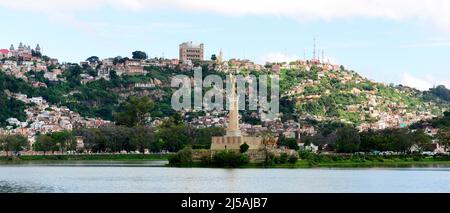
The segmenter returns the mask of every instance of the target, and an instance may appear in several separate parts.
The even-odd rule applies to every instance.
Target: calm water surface
[[[0,165],[0,192],[153,192],[255,192],[259,193],[294,192],[450,192],[450,168],[418,168],[396,169],[218,169],[196,168],[176,168],[156,167],[168,162],[154,161],[137,163],[123,162],[67,162],[56,164],[37,163],[16,165]]]

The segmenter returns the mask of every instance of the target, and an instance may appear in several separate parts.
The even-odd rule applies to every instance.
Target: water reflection
[[[289,193],[294,192],[450,192],[450,168],[444,168],[349,169],[219,169],[197,168],[178,168],[156,167],[150,162],[142,164],[127,163],[97,162],[84,164],[79,162],[75,164],[50,164],[4,165],[0,166],[0,192],[134,192],[184,192],[188,193],[205,192],[223,192],[227,193],[240,192],[270,193],[283,192]]]
[[[53,188],[48,186],[44,186],[36,185],[28,183],[21,183],[5,181],[0,181],[0,192],[5,193],[43,193],[56,192],[58,191],[63,192],[63,190],[57,190]]]

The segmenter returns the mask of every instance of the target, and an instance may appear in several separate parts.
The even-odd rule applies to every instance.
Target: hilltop
[[[389,85],[372,81],[360,75],[354,71],[347,70],[342,66],[337,69],[329,69],[326,65],[320,64],[303,64],[294,68],[282,69],[280,79],[280,87],[283,92],[282,96],[291,103],[301,120],[332,121],[355,124],[360,130],[394,128],[405,127],[421,120],[427,120],[437,116],[442,116],[442,113],[448,109],[450,101],[448,97],[450,91],[443,86],[433,88],[428,91],[424,92],[411,88],[400,85],[394,86],[393,84]]]

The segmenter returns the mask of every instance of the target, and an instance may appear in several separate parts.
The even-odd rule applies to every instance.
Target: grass
[[[240,168],[317,168],[396,168],[419,167],[444,166],[450,167],[450,156],[425,157],[421,156],[338,156],[316,155],[309,155],[298,161],[294,164],[289,163],[265,165],[262,163],[248,163],[239,167]],[[0,156],[0,162],[12,162],[16,161],[20,162],[33,161],[101,161],[111,161],[115,160],[122,161],[141,161],[164,160],[168,160],[171,154],[102,154],[100,155],[44,155],[22,156],[14,160],[10,157]],[[215,168],[206,166],[199,162],[193,162],[188,165],[184,165],[179,167],[204,168]]]
[[[123,154],[96,154],[94,155],[35,155],[21,156],[17,158],[13,159],[10,157],[0,156],[0,161],[88,161],[93,160],[97,161],[102,160],[109,160],[132,161],[141,161],[146,160],[144,161],[159,160],[168,160],[170,154]]]
[[[345,159],[339,158],[330,158],[318,160],[314,159],[299,160],[296,164],[276,164],[271,167],[274,168],[390,168],[419,167],[442,166],[450,166],[450,161],[449,157],[429,157],[407,156],[402,156],[386,157],[380,156],[376,157],[370,156],[359,156],[357,157],[350,157]]]

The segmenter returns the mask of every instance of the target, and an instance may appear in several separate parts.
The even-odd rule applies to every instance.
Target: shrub
[[[276,163],[284,164],[288,162],[288,159],[289,157],[287,153],[281,153],[278,159],[278,162]]]
[[[209,155],[203,155],[202,157],[201,155],[200,162],[201,160],[201,165],[206,166],[212,165],[211,164],[211,156]]]
[[[192,148],[188,147],[190,148],[185,148],[181,150],[175,155],[170,157],[169,160],[169,165],[172,166],[179,166],[188,165],[192,164]]]
[[[248,151],[249,147],[250,146],[246,143],[245,143],[241,145],[240,148],[240,153],[244,153]]]
[[[305,160],[311,158],[311,156],[314,154],[309,151],[305,150],[301,150],[299,151],[298,152],[300,159],[304,159]]]
[[[249,162],[248,158],[246,155],[232,151],[231,151],[223,150],[225,151],[220,151],[216,153],[213,157],[212,161],[213,165],[219,167],[234,168],[239,167]]]
[[[293,155],[289,156],[288,162],[292,164],[294,164],[298,161],[298,157],[296,155]]]
[[[267,154],[266,158],[264,162],[264,166],[269,167],[277,163],[277,157],[272,153],[267,153]]]

